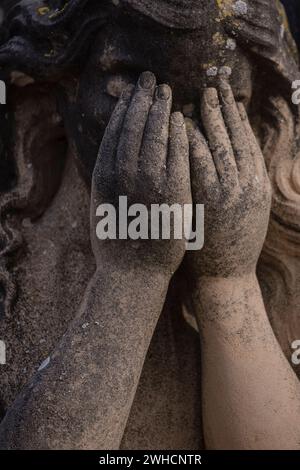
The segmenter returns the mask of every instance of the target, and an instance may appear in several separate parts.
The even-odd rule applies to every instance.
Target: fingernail
[[[204,92],[204,97],[207,104],[209,106],[213,108],[217,108],[219,105],[219,101],[217,91],[215,88],[207,88]]]
[[[171,90],[169,86],[164,84],[162,85],[161,85],[157,88],[156,93],[157,98],[164,100],[168,100],[169,99],[171,94]]]
[[[228,104],[232,104],[234,99],[230,85],[226,81],[222,80],[220,82],[220,93],[223,101]]]
[[[155,77],[153,73],[149,72],[144,72],[140,75],[139,80],[139,85],[144,89],[148,90],[154,87],[155,85]]]
[[[182,114],[183,113],[178,112],[174,112],[172,115],[172,120],[173,124],[178,125],[176,126],[181,126],[185,123],[184,118]]]

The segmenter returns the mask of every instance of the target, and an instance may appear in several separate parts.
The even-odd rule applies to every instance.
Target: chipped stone
[[[222,76],[230,77],[232,73],[232,71],[231,67],[227,66],[224,66],[220,67],[219,71],[219,75]]]
[[[226,42],[226,49],[231,50],[232,50],[232,51],[236,49],[236,41],[234,39],[230,38],[228,38]]]
[[[233,8],[236,14],[245,15],[248,13],[248,6],[246,2],[241,0],[239,0],[234,3]]]
[[[206,72],[206,75],[209,76],[217,76],[218,72],[218,68],[215,66],[208,68]]]
[[[49,365],[50,361],[50,356],[48,356],[41,364],[38,369],[38,372],[42,371],[44,369]]]

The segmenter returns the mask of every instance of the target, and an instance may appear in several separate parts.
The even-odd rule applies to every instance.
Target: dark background
[[[286,9],[290,24],[291,29],[296,41],[297,41],[298,47],[300,47],[300,0],[281,0]]]

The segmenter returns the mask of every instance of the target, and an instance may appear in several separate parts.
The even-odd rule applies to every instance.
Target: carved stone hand
[[[183,116],[179,113],[171,114],[172,96],[171,89],[166,85],[156,86],[155,76],[148,71],[141,75],[135,89],[129,88],[122,96],[111,118],[102,142],[93,176],[91,233],[94,252],[98,266],[106,259],[121,266],[139,266],[146,270],[158,270],[169,275],[173,273],[181,262],[185,252],[185,244],[183,240],[128,240],[99,240],[96,236],[96,220],[95,215],[99,204],[112,204],[118,209],[118,196],[127,196],[128,204],[143,204],[149,211],[151,204],[186,204],[191,202],[188,150],[188,141]]]
[[[237,276],[254,272],[266,235],[270,213],[271,193],[270,185],[263,157],[250,126],[244,107],[236,103],[229,85],[225,82],[220,85],[219,94],[216,89],[206,89],[203,96],[201,108],[203,126],[208,140],[207,142],[197,127],[191,121],[188,127],[189,136],[193,203],[205,203],[205,243],[202,252],[188,254],[188,261],[195,277],[208,276]]]

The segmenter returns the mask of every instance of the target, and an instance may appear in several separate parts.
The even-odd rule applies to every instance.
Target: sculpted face
[[[197,118],[200,98],[204,87],[214,85],[222,74],[228,76],[237,100],[243,101],[247,104],[251,96],[251,67],[245,55],[236,44],[223,30],[216,2],[191,1],[191,5],[197,5],[197,19],[193,11],[187,16],[187,2],[168,0],[149,2],[145,0],[128,0],[135,8],[126,1],[111,9],[107,25],[98,33],[93,42],[90,58],[82,75],[76,101],[69,110],[72,123],[71,135],[76,136],[75,141],[76,147],[84,168],[90,176],[93,169],[98,148],[104,131],[117,100],[128,83],[136,83],[138,77],[143,71],[150,70],[156,75],[158,83],[168,83],[173,89],[173,110],[193,111],[193,117]],[[162,17],[163,7],[170,6],[174,9],[170,14]],[[167,25],[168,17],[171,24]],[[192,22],[188,23],[190,17]]]

